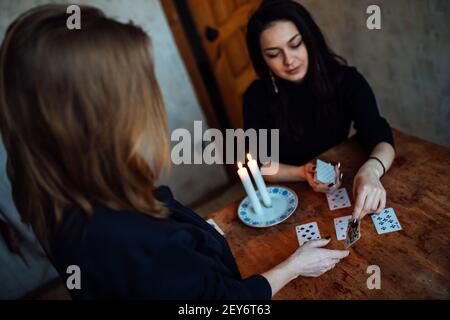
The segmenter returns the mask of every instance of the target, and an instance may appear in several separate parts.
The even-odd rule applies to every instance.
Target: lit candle
[[[247,169],[243,167],[241,162],[238,162],[238,174],[243,185],[245,189],[251,204],[256,214],[262,214],[263,210],[260,203],[255,190],[253,186],[253,184],[248,173]]]
[[[264,204],[267,208],[272,206],[272,202],[270,198],[269,194],[267,191],[265,183],[263,179],[256,160],[252,159],[251,154],[247,154],[248,161],[247,163],[248,167],[249,167],[261,196]]]

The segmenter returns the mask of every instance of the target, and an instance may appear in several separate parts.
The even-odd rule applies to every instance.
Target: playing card
[[[344,208],[352,206],[349,197],[345,188],[341,188],[326,194],[327,199],[330,210],[335,210]]]
[[[347,249],[360,239],[361,235],[360,230],[360,221],[358,220],[352,221],[350,220],[348,225],[346,241],[345,240],[345,245],[346,249]]]
[[[352,216],[350,215],[346,216],[339,217],[334,219],[334,225],[335,227],[337,240],[342,240],[346,239],[348,226],[348,223]]]
[[[396,215],[393,209],[394,208],[386,208],[381,211],[381,212],[373,214],[371,217],[374,224],[378,233],[379,234],[383,234],[398,231],[402,229],[402,228]]]
[[[320,233],[318,227],[317,222],[313,222],[305,224],[296,226],[296,231],[298,239],[300,246],[302,246],[305,242],[313,240],[321,239]]]
[[[215,221],[211,218],[206,221],[208,223],[215,228],[217,232],[218,232],[223,236],[225,236],[224,232],[222,231]]]
[[[316,162],[316,173],[315,177],[318,182],[325,183],[335,183],[336,181],[336,174],[334,166],[328,163],[322,161],[318,159]]]

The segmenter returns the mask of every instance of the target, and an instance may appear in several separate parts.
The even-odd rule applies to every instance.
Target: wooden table
[[[401,231],[378,236],[370,217],[364,218],[361,225],[362,238],[350,250],[350,255],[329,272],[317,278],[299,277],[280,290],[274,299],[450,299],[450,150],[394,130],[397,154],[394,164],[382,181],[387,193],[387,207],[393,207],[402,227]],[[337,241],[333,223],[333,218],[351,214],[352,207],[329,212],[325,195],[313,192],[305,183],[283,184],[294,190],[299,198],[299,204],[295,213],[286,221],[276,226],[263,229],[250,228],[241,223],[236,214],[239,200],[208,216],[214,219],[224,232],[244,278],[256,274],[264,272],[281,262],[297,249],[298,245],[295,229],[296,225],[317,221],[322,237],[331,236],[332,240],[329,248],[344,249],[344,241]],[[355,173],[365,160],[365,156],[355,140],[351,139],[322,154],[319,158],[328,161],[340,161],[344,172],[343,185],[348,191],[354,205],[354,200],[351,194],[352,180]],[[378,265],[381,270],[381,289],[367,289],[367,280],[369,275],[366,268],[371,265]]]

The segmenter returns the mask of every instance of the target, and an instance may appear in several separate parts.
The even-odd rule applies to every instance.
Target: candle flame
[[[252,161],[252,157],[250,153],[247,154],[247,159],[250,161]]]
[[[241,169],[242,167],[242,163],[240,162],[238,162],[238,168]]]

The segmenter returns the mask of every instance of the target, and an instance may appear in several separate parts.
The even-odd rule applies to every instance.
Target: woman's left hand
[[[355,205],[353,213],[353,219],[357,219],[361,220],[367,214],[381,211],[385,207],[386,201],[386,192],[377,174],[373,171],[367,168],[362,167],[355,176],[353,184],[353,194],[355,201]]]

